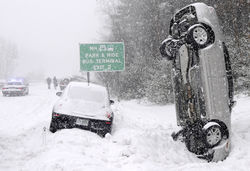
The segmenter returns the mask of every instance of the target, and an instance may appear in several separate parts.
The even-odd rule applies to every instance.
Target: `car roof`
[[[12,79],[7,81],[9,83],[19,82],[22,83],[25,81],[23,80],[16,79]]]
[[[26,79],[22,77],[12,77],[7,79],[9,81],[25,81]]]
[[[83,82],[77,82],[73,81],[69,83],[68,87],[84,87],[90,89],[94,89],[98,91],[106,91],[106,87],[99,85],[91,83]]]

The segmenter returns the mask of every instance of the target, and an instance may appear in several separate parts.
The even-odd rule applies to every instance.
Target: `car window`
[[[105,92],[87,88],[78,86],[71,86],[68,93],[68,97],[72,99],[79,99],[84,100],[90,102],[94,102],[98,103],[105,104],[106,98],[106,94]]]
[[[22,85],[22,83],[20,82],[8,82],[8,85]]]

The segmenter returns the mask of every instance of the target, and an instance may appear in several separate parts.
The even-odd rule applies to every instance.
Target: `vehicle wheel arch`
[[[175,53],[174,55],[173,51],[166,50],[170,48],[169,45],[171,44],[173,47],[173,43],[172,38],[168,38],[164,40],[161,44],[160,48],[160,52],[162,57],[167,59],[169,60],[173,60],[175,56]]]
[[[209,45],[214,43],[215,41],[215,34],[212,28],[212,27],[205,23],[201,22],[195,24],[191,26],[190,26],[187,32],[186,41],[187,43],[193,45],[193,47],[197,49],[201,49],[207,47]],[[193,35],[192,35],[195,28],[198,28],[196,27],[200,27],[204,29],[205,29],[206,32],[208,37],[206,42],[203,44],[202,45],[197,43],[196,42],[193,37]]]
[[[229,137],[229,130],[226,124],[222,121],[218,119],[214,119],[210,120],[210,122],[215,122],[217,123],[221,126],[222,132],[223,137],[225,134],[228,139]]]

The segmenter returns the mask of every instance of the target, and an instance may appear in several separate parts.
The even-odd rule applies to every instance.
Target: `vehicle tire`
[[[110,126],[106,126],[106,128],[102,131],[99,132],[99,133],[101,137],[106,137],[104,136],[108,133],[111,134],[111,124]]]
[[[214,34],[212,30],[208,28],[201,24],[196,24],[192,26],[191,26],[188,31],[186,43],[190,44],[194,45],[192,46],[199,49],[207,47],[207,45],[211,42],[213,42],[210,40],[214,39]]]
[[[111,134],[111,126],[109,126],[106,130],[106,134],[109,133]]]
[[[57,130],[58,129],[57,124],[56,122],[52,120],[50,126],[49,130],[53,133],[55,133]]]
[[[207,152],[206,144],[204,142],[201,134],[200,131],[193,131],[189,130],[189,133],[188,131],[185,139],[185,144],[187,148],[190,152],[195,153],[197,155],[201,155],[205,153],[206,152]]]
[[[209,122],[203,127],[204,135],[205,142],[208,148],[213,148],[213,147],[218,145],[221,141],[223,136],[221,127],[218,123],[214,122]]]
[[[163,41],[161,46],[160,48],[160,52],[163,58],[167,58],[169,60],[173,60],[175,56],[174,49],[174,41],[173,43],[172,38],[167,38],[167,39]]]
[[[196,153],[196,150],[195,146],[196,148],[195,138],[194,134],[190,134],[188,137],[187,139],[186,137],[185,144],[187,148],[190,152]]]

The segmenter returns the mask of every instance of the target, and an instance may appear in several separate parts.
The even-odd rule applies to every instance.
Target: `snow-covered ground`
[[[59,131],[54,134],[47,131],[50,122],[52,106],[58,98],[55,94],[55,90],[50,90],[46,89],[46,85],[41,83],[34,83],[30,85],[30,95],[17,97],[6,97],[0,96],[0,171],[12,170],[33,171],[92,171],[115,171],[119,170],[126,171],[137,171],[196,170],[207,170],[211,171],[220,170],[226,171],[231,170],[248,170],[250,165],[250,97],[241,96],[237,98],[237,105],[234,109],[232,115],[232,150],[229,156],[225,161],[216,163],[208,163],[195,157],[195,155],[187,151],[183,143],[179,142],[174,142],[170,136],[172,132],[179,129],[176,125],[174,105],[167,105],[163,106],[140,103],[137,101],[116,102],[114,106],[115,115],[113,133],[102,138],[95,134],[84,130],[76,129],[68,129]]]

